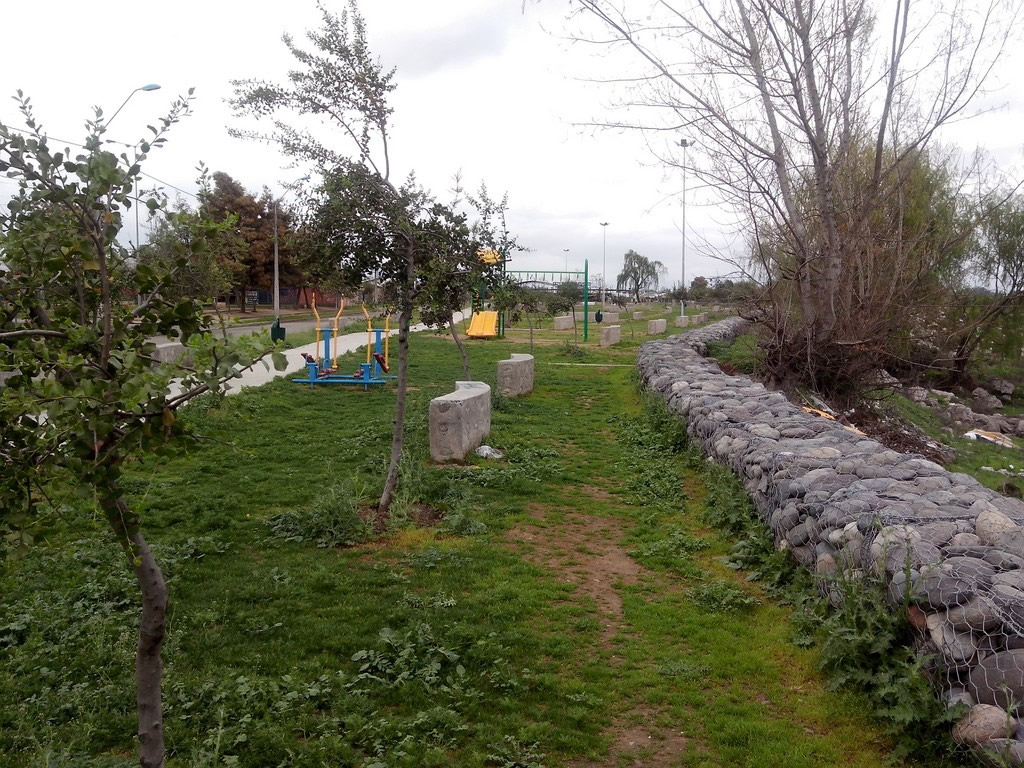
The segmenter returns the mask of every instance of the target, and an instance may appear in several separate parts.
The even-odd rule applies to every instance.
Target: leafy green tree
[[[234,288],[241,312],[245,312],[245,298],[248,290],[272,290],[274,227],[274,199],[266,188],[257,196],[247,191],[244,186],[224,171],[213,173],[213,190],[203,196],[201,213],[216,222],[232,222],[236,236],[232,271]],[[279,203],[278,213],[280,281],[282,285],[302,283],[302,275],[294,255],[295,236],[293,226],[294,214],[289,207]]]
[[[397,185],[391,178],[389,96],[395,87],[394,70],[385,70],[368,48],[365,23],[354,2],[337,16],[321,5],[322,27],[306,34],[312,49],[301,49],[288,34],[282,39],[297,61],[285,84],[247,80],[235,81],[234,109],[240,115],[273,120],[274,130],[270,136],[249,130],[233,130],[236,136],[277,141],[286,153],[317,168],[323,183],[307,200],[311,213],[306,223],[315,252],[309,258],[330,266],[341,284],[355,288],[373,277],[381,287],[385,301],[399,314],[397,387],[394,426],[388,471],[378,506],[378,514],[386,516],[398,484],[403,442],[408,374],[409,326],[416,306],[432,307],[431,320],[437,323],[461,286],[447,282],[452,275],[477,268],[479,244],[463,215],[433,199],[411,176]],[[328,128],[333,137],[343,136],[341,147],[317,136],[313,127]],[[285,115],[296,119],[303,127],[286,123]]]
[[[998,340],[991,338],[993,331],[1024,308],[1024,196],[1018,193],[991,195],[981,219],[981,224],[971,244],[952,292],[944,320],[948,335],[943,346],[950,349],[956,379],[962,384],[966,380],[968,367],[983,342],[1011,341],[1003,348],[1008,357],[1019,358],[1022,332],[1019,321],[1001,329]]]
[[[692,279],[688,293],[690,298],[697,301],[707,298],[709,291],[709,282],[707,278],[702,276],[697,276]]]
[[[617,289],[626,291],[633,296],[636,302],[640,302],[641,292],[656,289],[659,282],[659,276],[665,274],[667,270],[661,262],[656,260],[651,260],[630,249],[624,256],[623,268],[617,278]]]
[[[173,276],[165,287],[164,295],[171,299],[191,298],[201,301],[213,300],[216,308],[216,298],[229,292],[240,279],[240,271],[245,268],[237,261],[237,254],[244,251],[245,245],[238,234],[234,217],[229,217],[218,223],[205,216],[203,203],[208,201],[211,192],[205,167],[201,167],[199,200],[201,205],[195,209],[180,200],[173,209],[166,209],[161,216],[154,217],[149,241],[139,250],[139,259],[141,263]]]
[[[168,595],[163,575],[143,535],[141,513],[125,499],[120,482],[124,467],[137,458],[164,454],[187,444],[190,436],[174,413],[198,394],[222,391],[224,383],[262,356],[254,341],[214,340],[198,303],[187,297],[176,300],[167,292],[185,258],[169,271],[162,262],[141,263],[117,240],[125,211],[132,205],[141,165],[152,150],[164,143],[167,130],[189,111],[191,96],[177,100],[150,139],[139,142],[133,153],[116,156],[104,147],[105,124],[99,109],[88,123],[84,151],[58,150],[42,131],[26,96],[16,96],[28,131],[22,134],[0,123],[0,171],[19,182],[19,189],[0,218],[0,247],[5,267],[0,273],[0,367],[14,373],[0,390],[0,451],[5,469],[0,475],[0,525],[9,548],[17,551],[31,544],[33,527],[55,513],[61,488],[80,495],[113,534],[137,580],[142,599],[135,668],[140,760],[146,768],[164,766],[164,739],[161,694],[163,644]],[[158,334],[181,338],[193,348],[194,365],[160,362],[148,337]],[[152,198],[146,201],[151,212],[161,212],[162,201]],[[124,300],[136,294],[142,297],[138,303]]]
[[[583,288],[579,282],[567,280],[558,285],[554,293],[549,295],[548,302],[548,313],[555,314],[563,311],[571,314],[573,319],[574,341],[574,346],[578,346],[578,336],[575,307],[583,298]]]

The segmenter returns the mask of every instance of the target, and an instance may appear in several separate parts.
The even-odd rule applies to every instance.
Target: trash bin
[[[280,323],[279,319],[272,324],[270,330],[271,340],[275,343],[279,341],[283,342],[285,340],[286,330]]]

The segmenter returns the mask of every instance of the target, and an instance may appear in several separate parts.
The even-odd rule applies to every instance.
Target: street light
[[[569,248],[562,248],[563,252],[566,254],[565,259],[565,271],[567,274],[568,270],[568,254],[570,250]]]
[[[311,177],[307,175],[298,179],[290,185],[286,185],[286,190],[282,195],[274,200],[274,260],[273,283],[275,325],[280,325],[280,297],[279,274],[278,226],[278,206],[294,185],[307,180]]]
[[[151,83],[134,89],[110,118],[106,120],[105,125],[108,126],[124,107],[136,92],[141,91],[148,92],[158,90],[162,87],[158,84],[153,84]]]
[[[686,149],[692,144],[687,139],[683,139],[679,141],[683,152],[683,160],[682,164],[683,174],[682,209],[681,244],[681,291],[680,295],[681,315],[685,316],[685,238],[686,216]]]
[[[111,117],[106,120],[104,126],[108,127],[113,120],[125,106],[135,93],[140,91],[149,92],[161,89],[161,85],[151,83],[139,87],[130,92],[124,101]],[[138,253],[140,246],[139,211],[139,201],[138,178],[136,177],[135,189],[136,193],[135,197],[136,253]]]
[[[609,222],[600,222],[600,226],[602,226],[603,236],[603,255],[602,278],[602,285],[601,306],[603,310],[604,305],[607,281],[606,262],[606,228],[609,224]]]

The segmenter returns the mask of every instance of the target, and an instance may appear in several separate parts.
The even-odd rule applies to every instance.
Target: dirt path
[[[614,651],[614,638],[621,633],[630,633],[631,629],[624,615],[622,589],[655,577],[631,558],[622,544],[626,532],[621,521],[610,517],[575,512],[562,515],[552,514],[541,505],[535,504],[530,507],[531,521],[511,529],[509,539],[521,547],[526,559],[555,573],[558,579],[575,585],[575,597],[581,604],[594,607],[596,616],[601,623],[600,645],[607,650]],[[670,768],[678,765],[689,741],[680,731],[653,725],[660,713],[641,703],[613,722],[606,734],[612,739],[608,757],[601,761],[577,761],[570,764],[574,768],[610,768],[614,766],[649,766],[653,768]],[[608,490],[585,485],[581,490],[588,496],[599,494],[607,498]],[[622,659],[612,652],[612,663],[621,663]]]

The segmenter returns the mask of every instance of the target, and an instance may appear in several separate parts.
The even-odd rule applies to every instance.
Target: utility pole
[[[679,141],[683,152],[683,161],[682,165],[683,175],[682,206],[681,247],[681,289],[680,299],[681,315],[685,317],[685,295],[686,285],[685,281],[686,227],[686,151],[690,143],[687,139],[683,139]]]
[[[606,229],[610,222],[599,222],[603,232],[603,255],[602,278],[602,286],[601,305],[602,311],[604,308],[607,282],[606,259]]]
[[[562,249],[565,254],[566,254],[565,259],[565,265],[564,269],[567,274],[568,272],[568,254],[570,250],[569,248],[564,248]]]

